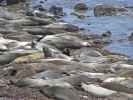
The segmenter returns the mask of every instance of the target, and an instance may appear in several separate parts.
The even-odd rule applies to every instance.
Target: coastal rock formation
[[[117,7],[109,5],[99,4],[98,6],[97,4],[94,8],[94,15],[97,16],[111,16],[119,14],[121,12],[127,11],[126,8],[121,7]]]

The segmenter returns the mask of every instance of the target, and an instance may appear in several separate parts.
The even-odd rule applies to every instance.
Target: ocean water
[[[105,46],[105,49],[110,50],[117,53],[117,52],[120,53],[124,54],[132,58],[133,58],[133,42],[128,40],[128,36],[133,32],[133,0],[32,0],[32,6],[41,5],[45,7],[49,7],[52,5],[57,5],[63,7],[66,14],[67,15],[60,19],[62,19],[67,22],[70,23],[74,24],[78,26],[86,29],[91,31],[93,33],[100,34],[107,31],[111,31],[112,33],[111,39],[112,41],[111,43]],[[95,17],[93,13],[93,9],[96,4],[103,4],[116,5],[130,8],[128,14],[126,14],[115,16],[109,16]],[[83,19],[79,19],[79,18],[71,14],[73,11],[74,13],[73,9],[74,5],[75,5],[80,2],[82,2],[87,4],[89,8],[87,11],[82,13],[83,15],[87,16],[87,17]],[[43,1],[43,3],[40,3],[40,1]]]

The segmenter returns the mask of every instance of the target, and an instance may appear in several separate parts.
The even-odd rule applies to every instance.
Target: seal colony
[[[18,4],[14,6],[20,7],[18,11],[10,10],[12,6],[8,6],[0,7],[0,33],[1,33],[0,38],[0,94],[1,98],[7,98],[7,100],[12,100],[12,98],[20,98],[24,100],[133,100],[133,81],[132,76],[133,66],[132,62],[133,60],[128,58],[127,56],[110,52],[103,49],[103,45],[107,44],[106,38],[110,37],[111,33],[107,31],[100,36],[92,33],[84,29],[81,29],[77,26],[59,20],[60,17],[65,16],[63,12],[63,8],[56,6],[49,8],[42,8],[38,7],[34,8],[27,8],[26,3],[22,3],[21,6]],[[74,9],[81,10],[86,10],[89,8],[84,3],[80,3],[74,7]],[[117,11],[113,7],[113,11],[107,12],[112,14],[114,10],[116,15]],[[7,19],[7,15],[11,15]],[[100,15],[101,17],[102,15],[101,10]],[[108,10],[112,10],[110,7]],[[105,9],[103,13],[106,13]],[[104,16],[107,14],[103,14]]]

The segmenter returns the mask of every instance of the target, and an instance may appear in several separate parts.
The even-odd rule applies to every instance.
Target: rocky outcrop
[[[79,3],[75,5],[74,8],[74,9],[78,11],[79,10],[87,10],[88,8],[88,6],[84,3]]]
[[[96,5],[94,8],[94,15],[97,16],[111,16],[116,15],[122,12],[127,11],[127,9],[126,8],[114,6],[108,5],[98,4],[100,5]]]

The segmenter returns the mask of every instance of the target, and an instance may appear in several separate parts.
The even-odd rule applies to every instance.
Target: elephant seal
[[[53,47],[54,46],[46,45],[47,44],[43,45],[43,51],[45,55],[45,57],[49,57],[60,58],[69,60],[73,60],[73,58],[68,56],[64,54],[59,50],[58,49]]]
[[[11,51],[0,55],[0,65],[5,65],[10,63],[18,57],[23,56],[30,54],[34,52],[34,49],[33,51],[29,50],[30,51]]]
[[[0,50],[5,50],[12,49],[25,48],[31,48],[31,42],[23,42],[15,40],[10,39],[6,39],[2,37],[0,37]]]
[[[6,53],[8,54],[4,54],[0,55],[0,65],[3,65],[8,64],[14,60],[15,60],[15,58],[19,57],[19,54],[15,53]]]
[[[59,49],[63,49],[68,48],[74,49],[78,48],[91,46],[91,44],[82,40],[79,38],[75,36],[67,35],[58,34],[56,35],[49,35],[43,38],[40,42],[42,43],[51,45]]]
[[[33,78],[37,78],[46,80],[51,79],[56,79],[69,75],[67,72],[60,70],[47,70],[36,74],[33,76],[31,77]]]
[[[6,5],[11,5],[15,4],[26,1],[27,0],[0,0],[0,3],[5,2],[6,2]]]
[[[7,46],[6,46],[2,44],[0,44],[0,51],[7,51],[8,50]]]
[[[80,100],[80,98],[78,94],[79,93],[75,93],[77,92],[72,89],[66,88],[55,86],[53,87],[43,87],[45,88],[41,89],[41,93],[48,96],[48,97],[52,97],[57,99],[58,100]]]

